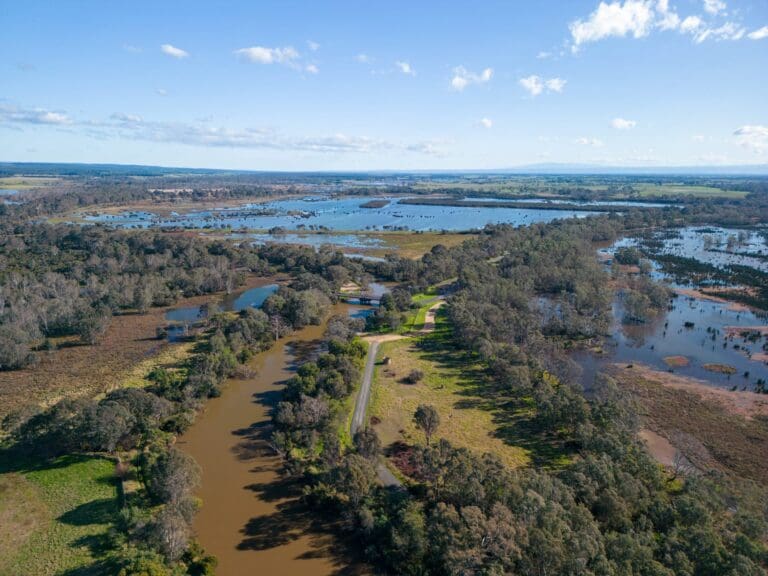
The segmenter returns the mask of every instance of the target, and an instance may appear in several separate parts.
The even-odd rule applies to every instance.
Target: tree
[[[381,448],[381,443],[375,431],[371,427],[367,427],[355,433],[354,440],[354,444],[357,451],[360,455],[370,460],[375,460],[379,455]]]
[[[188,455],[175,448],[171,448],[167,451],[163,452],[147,466],[145,482],[149,493],[154,501],[164,503],[175,503],[191,496],[194,489],[199,485],[200,477],[200,469],[196,462]]]
[[[440,418],[438,413],[434,406],[422,404],[418,406],[414,414],[414,424],[425,433],[427,445],[429,445],[433,434],[436,433],[440,423]]]
[[[154,520],[150,527],[150,541],[155,548],[168,560],[172,562],[178,560],[184,553],[188,547],[191,531],[188,523],[184,517],[172,507],[165,507]]]

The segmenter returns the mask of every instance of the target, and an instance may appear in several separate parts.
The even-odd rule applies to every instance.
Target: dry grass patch
[[[380,239],[383,243],[383,247],[365,250],[365,253],[377,256],[382,256],[393,252],[404,258],[418,259],[437,245],[443,245],[447,247],[453,247],[476,236],[475,234],[439,233],[390,232],[384,233],[365,234],[369,237]]]
[[[38,360],[36,364],[21,370],[0,372],[0,417],[25,405],[32,404],[49,405],[66,396],[91,397],[118,387],[136,364],[155,356],[170,345],[156,339],[156,328],[164,324],[164,309],[156,309],[145,315],[124,315],[114,317],[100,345],[80,345],[64,346],[52,351],[40,351],[36,353]]]
[[[377,365],[373,386],[373,399],[369,414],[381,439],[385,447],[399,441],[411,444],[424,442],[424,435],[413,424],[413,414],[419,404],[431,404],[438,410],[441,422],[435,438],[445,438],[456,446],[465,447],[479,454],[487,452],[496,453],[509,467],[518,467],[527,464],[530,460],[527,450],[507,444],[496,435],[495,411],[484,405],[475,393],[472,373],[478,367],[467,365],[461,368],[434,360],[417,347],[418,339],[409,338],[381,344],[377,358],[390,357],[390,365]],[[420,370],[424,375],[423,379],[414,385],[401,382],[413,370]]]
[[[731,365],[715,363],[707,363],[703,365],[704,369],[712,372],[730,375],[737,373],[737,369]]]
[[[22,547],[32,533],[50,520],[49,510],[40,498],[34,486],[22,475],[18,473],[8,473],[0,475],[0,558],[9,558]],[[0,560],[0,574],[2,569],[2,564]]]
[[[666,438],[698,468],[703,470],[714,468],[758,481],[768,481],[768,417],[759,415],[749,418],[731,410],[727,403],[718,401],[719,396],[713,394],[701,395],[694,384],[687,388],[665,384],[663,380],[667,375],[658,372],[658,378],[651,370],[615,369],[610,372],[623,387],[630,391],[639,404],[640,413],[647,428]],[[736,392],[721,391],[725,394],[740,394]]]
[[[666,356],[663,360],[667,365],[673,368],[678,367],[685,367],[689,365],[689,359],[684,356]]]

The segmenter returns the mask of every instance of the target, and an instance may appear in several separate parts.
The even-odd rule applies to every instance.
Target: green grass
[[[509,443],[496,432],[499,415],[493,402],[484,398],[483,385],[484,374],[480,365],[468,354],[450,346],[451,330],[445,314],[437,314],[435,332],[429,335],[382,343],[377,358],[390,357],[391,365],[376,365],[370,413],[381,421],[375,428],[385,446],[398,441],[414,444],[424,443],[424,435],[413,425],[413,413],[420,403],[436,406],[442,422],[436,437],[445,438],[455,445],[465,447],[478,453],[493,452],[511,467],[526,465],[530,459],[527,449]],[[424,372],[424,379],[416,384],[404,384],[402,380],[413,368]]]
[[[426,318],[426,315],[429,310],[435,303],[428,298],[428,302],[417,309],[412,309],[407,313],[405,323],[404,321],[398,330],[399,333],[406,333],[421,330],[424,326]]]
[[[744,198],[748,193],[744,191],[724,190],[715,187],[703,186],[671,184],[633,184],[632,187],[643,197],[674,196],[689,196],[703,198],[715,197],[738,198]]]
[[[117,512],[117,491],[113,479],[114,463],[102,458],[86,456],[65,456],[47,463],[35,462],[23,462],[23,457],[4,454],[0,459],[0,566],[0,576],[37,576],[60,574],[84,576],[108,573],[100,562],[108,551],[107,534]]]

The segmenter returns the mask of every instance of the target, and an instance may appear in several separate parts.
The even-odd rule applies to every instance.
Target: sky
[[[147,2],[0,0],[0,161],[116,163],[261,170],[498,169],[543,163],[596,164],[611,166],[706,166],[768,163],[768,0],[516,0],[307,1]]]

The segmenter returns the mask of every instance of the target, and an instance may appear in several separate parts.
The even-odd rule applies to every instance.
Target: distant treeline
[[[481,201],[462,198],[437,198],[429,197],[427,198],[407,198],[399,200],[399,204],[471,207],[480,208],[505,208],[551,210],[583,211],[592,212],[623,212],[627,210],[627,206],[556,203],[543,201],[539,202],[533,201],[524,202],[499,200],[493,201]]]

